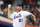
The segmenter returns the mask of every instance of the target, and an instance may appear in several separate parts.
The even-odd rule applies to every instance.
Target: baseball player
[[[12,7],[8,5],[8,17],[9,19],[13,19],[13,26],[16,27],[25,27],[26,19],[27,19],[26,16],[32,15],[34,17],[34,21],[36,21],[35,16],[31,13],[27,11],[22,11],[22,3],[17,3],[16,7],[17,11],[12,14],[11,13],[10,8]]]

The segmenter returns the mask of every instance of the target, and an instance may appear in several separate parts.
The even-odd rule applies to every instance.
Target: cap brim
[[[18,6],[23,6],[21,5],[15,5]]]

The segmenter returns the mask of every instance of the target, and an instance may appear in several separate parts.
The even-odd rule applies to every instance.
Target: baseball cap
[[[17,6],[22,6],[22,3],[17,3],[16,7]]]

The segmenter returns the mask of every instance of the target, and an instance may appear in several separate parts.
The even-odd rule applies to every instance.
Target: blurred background
[[[23,7],[23,10],[28,11],[32,13],[36,16],[36,23],[32,24],[28,18],[27,23],[26,23],[27,25],[40,26],[40,0],[0,0],[0,17],[2,17],[2,20],[4,16],[6,19],[8,19],[8,4],[11,4],[13,6],[11,7],[11,13],[12,13],[16,11],[16,4],[20,2],[24,5],[22,7]],[[1,18],[0,19],[1,19]]]

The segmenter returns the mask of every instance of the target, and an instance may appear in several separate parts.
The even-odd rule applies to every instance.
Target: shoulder
[[[24,12],[28,15],[31,15],[32,13],[28,11],[26,11]]]
[[[15,12],[14,12],[10,15],[15,15],[17,13]]]
[[[25,11],[20,11],[23,12],[27,12]]]
[[[18,12],[13,12],[13,14],[16,14]]]
[[[32,12],[26,11],[24,12],[29,13],[30,13]]]
[[[27,15],[31,15],[33,13],[26,11],[26,12]]]
[[[22,11],[21,12],[26,13],[30,13],[32,12],[26,11]]]

